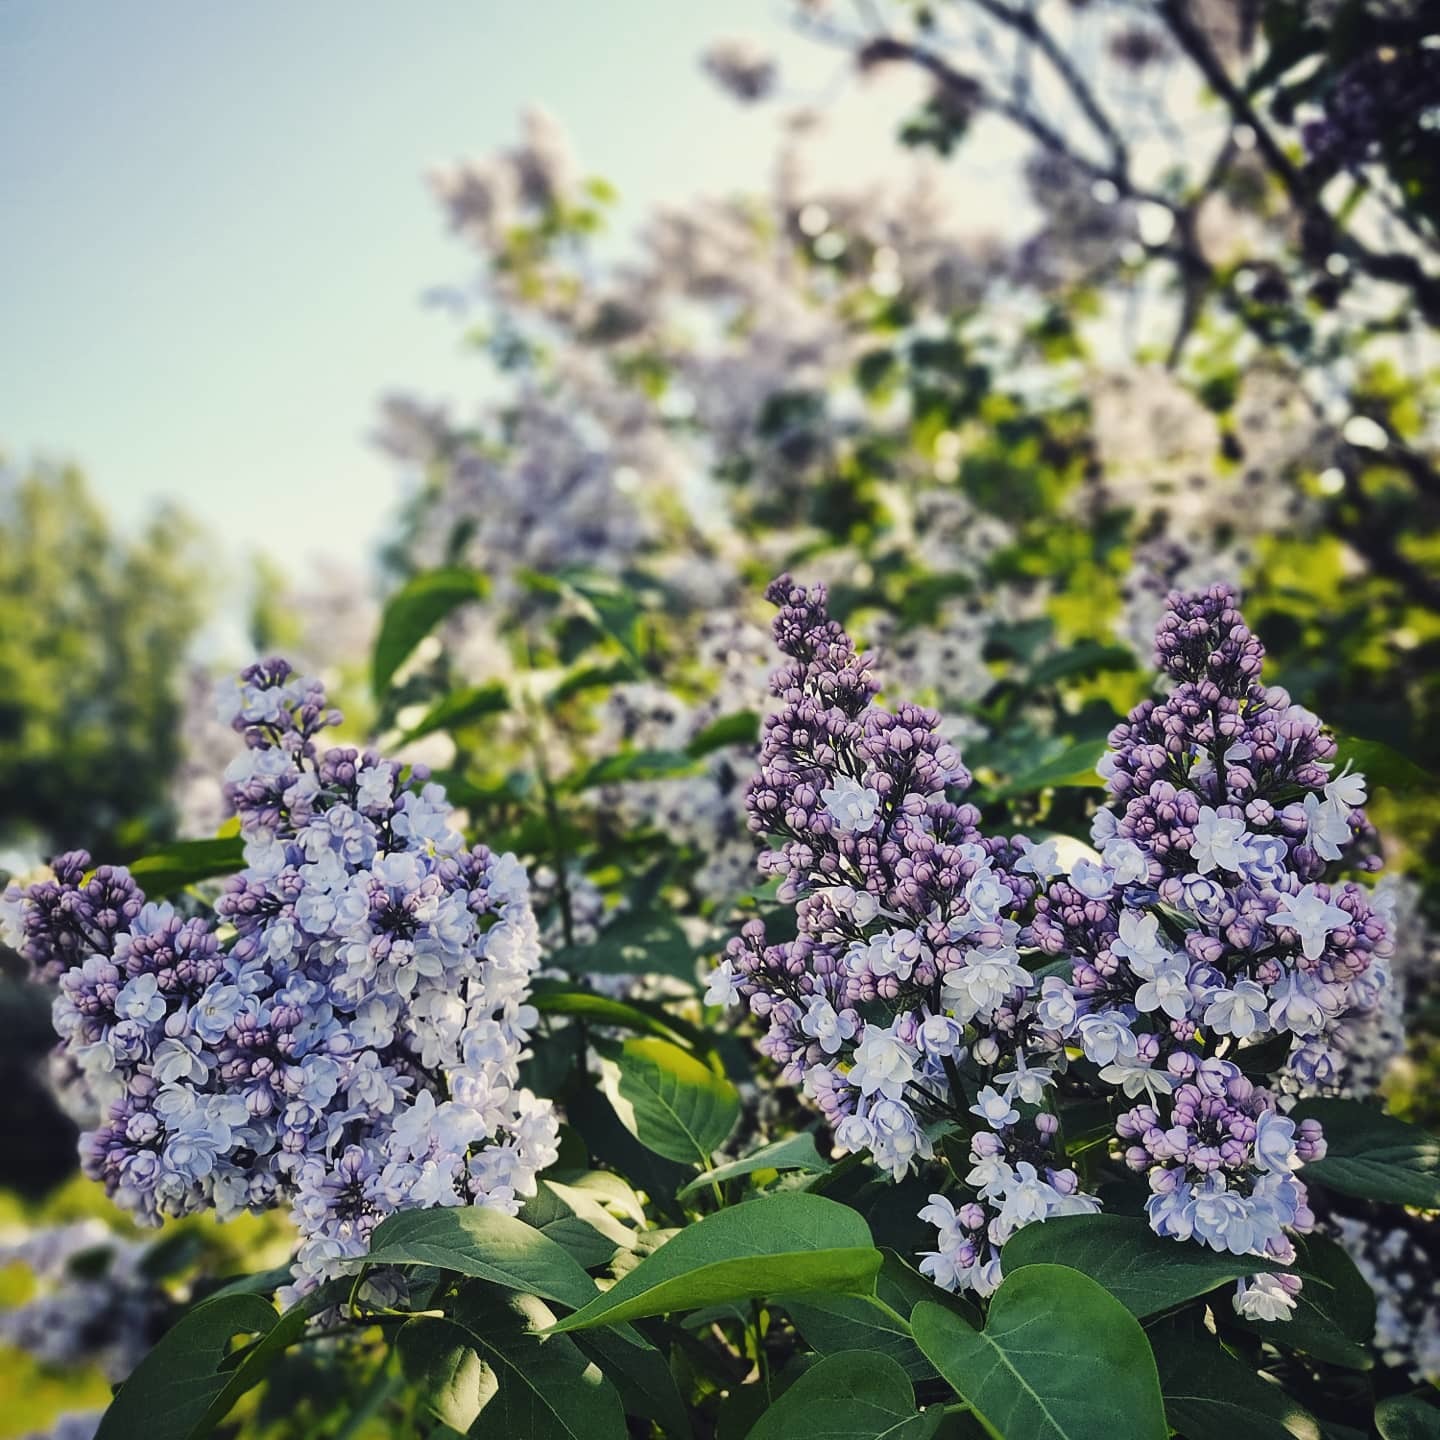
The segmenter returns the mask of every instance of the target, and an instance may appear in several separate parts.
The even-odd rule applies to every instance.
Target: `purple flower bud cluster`
[[[1113,733],[1101,768],[1112,798],[1091,826],[1100,862],[1083,861],[1036,902],[1033,935],[1044,952],[1072,958],[1070,979],[1041,1000],[1046,1019],[1098,1069],[1098,1079],[1143,1103],[1117,1117],[1117,1132],[1128,1164],[1149,1178],[1151,1224],[1158,1232],[1238,1253],[1290,1258],[1288,1232],[1312,1225],[1303,1184],[1291,1172],[1324,1150],[1317,1126],[1294,1127],[1280,1112],[1276,1092],[1251,1083],[1261,1045],[1282,1042],[1287,1055],[1258,1063],[1288,1093],[1332,1086],[1345,1062],[1344,1029],[1379,1004],[1393,941],[1369,889],[1338,874],[1344,867],[1373,870],[1363,775],[1334,771],[1335,746],[1315,717],[1260,681],[1264,649],[1240,617],[1234,591],[1220,584],[1190,595],[1172,593],[1156,636],[1157,657],[1173,688],[1163,698],[1144,702]],[[1245,1313],[1275,1319],[1294,1284],[1262,1279],[1242,1285],[1236,1304]]]
[[[805,590],[784,575],[766,593],[779,608],[774,633],[789,662],[772,680],[781,707],[765,722],[760,771],[746,797],[751,829],[777,843],[760,857],[761,871],[778,879],[779,897],[796,903],[797,939],[769,945],[762,921],[748,922],[710,978],[710,1003],[742,1001],[768,1027],[760,1045],[789,1083],[801,1086],[832,1126],[838,1150],[866,1152],[896,1179],[933,1154],[931,1127],[948,1124],[975,1131],[976,1163],[988,1163],[983,1224],[964,1227],[969,1248],[933,1263],[952,1282],[982,1288],[994,1284],[996,1249],[1020,1218],[1094,1206],[1079,1196],[1075,1175],[1052,1164],[1045,1130],[1039,1144],[1019,1137],[1054,1118],[1042,1115],[1021,1128],[1018,1106],[1035,1107],[1044,1099],[1053,1063],[1065,1063],[1035,1008],[1035,977],[1021,964],[1022,914],[1046,876],[1044,855],[1027,844],[982,837],[977,809],[952,799],[971,779],[933,712],[905,703],[892,712],[878,706],[868,662],[827,612],[823,586]],[[959,1077],[963,1066],[979,1099],[968,1106]]]
[[[16,1264],[30,1270],[35,1290],[22,1304],[0,1311],[0,1342],[29,1354],[47,1366],[72,1369],[97,1365],[111,1382],[120,1382],[132,1371],[163,1330],[170,1307],[162,1290],[143,1270],[148,1246],[118,1236],[100,1221],[88,1220],[37,1229],[0,1241],[0,1269]]]
[[[82,1168],[146,1223],[208,1207],[223,1216],[288,1203],[301,1235],[295,1273],[302,1292],[361,1256],[379,1219],[402,1208],[481,1203],[514,1211],[556,1152],[556,1122],[549,1106],[518,1086],[518,1067],[534,1013],[525,1000],[540,955],[525,871],[514,858],[466,846],[451,826],[443,789],[371,752],[316,748],[317,732],[337,720],[320,687],[295,677],[283,660],[243,671],[226,705],[248,748],[226,771],[226,794],[239,819],[246,867],[226,883],[211,916],[185,917],[168,903],[146,903],[128,875],[101,869],[87,882],[88,856],[61,856],[53,880],[7,896],[7,926],[47,979],[66,961],[52,1015],[62,1046],[104,1119],[82,1138]]]
[[[1155,642],[1169,693],[1140,705],[1112,734],[1102,769],[1111,797],[1091,829],[1097,850],[1062,867],[1057,846],[982,836],[977,811],[950,798],[969,778],[927,710],[880,710],[867,664],[825,612],[823,590],[805,591],[783,576],[768,594],[782,609],[774,631],[791,663],[774,678],[782,708],[766,723],[761,771],[748,796],[752,828],[778,843],[761,861],[796,907],[797,939],[769,945],[760,921],[746,925],[711,978],[711,1002],[742,1000],[768,1027],[760,1046],[823,1112],[841,1149],[866,1151],[896,1178],[932,1154],[932,1130],[948,1124],[970,1134],[974,1207],[931,1200],[939,1247],[922,1262],[937,1282],[989,1293],[998,1275],[998,1249],[1018,1225],[1094,1206],[1056,1145],[1055,1077],[1065,1071],[1067,1089],[1115,1102],[1116,1152],[1150,1184],[1150,1224],[1162,1235],[1289,1262],[1292,1234],[1314,1224],[1298,1167],[1324,1153],[1318,1126],[1290,1122],[1279,1097],[1330,1086],[1346,1062],[1345,1033],[1381,1001],[1392,940],[1368,889],[1339,872],[1375,869],[1362,775],[1334,771],[1335,746],[1315,717],[1260,681],[1264,648],[1244,624],[1228,586],[1170,596]],[[1296,1279],[1260,1276],[1239,1286],[1241,1313],[1275,1319],[1293,1309]]]

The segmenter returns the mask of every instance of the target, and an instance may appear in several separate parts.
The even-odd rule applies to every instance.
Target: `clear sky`
[[[123,0],[0,0],[0,447],[14,460],[40,455],[79,461],[116,517],[133,525],[159,496],[181,498],[234,556],[259,545],[294,569],[316,549],[360,563],[398,497],[396,469],[366,443],[377,397],[388,388],[460,398],[477,383],[477,363],[461,355],[456,328],[419,302],[427,286],[464,279],[469,265],[421,183],[426,165],[510,142],[523,107],[541,102],[568,127],[585,170],[612,179],[623,197],[618,229],[630,228],[655,200],[764,185],[772,153],[773,113],[742,110],[697,74],[697,53],[717,33],[747,33],[779,44],[795,82],[818,95],[840,76],[843,58],[790,36],[768,0],[706,5],[677,0],[302,0]],[[893,139],[874,124],[856,143],[882,164]]]

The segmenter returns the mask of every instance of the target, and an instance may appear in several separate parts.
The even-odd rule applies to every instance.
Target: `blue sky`
[[[697,73],[697,52],[718,32],[752,34],[779,44],[796,83],[817,93],[840,75],[842,57],[789,36],[769,0],[730,0],[722,7],[662,0],[430,0],[419,6],[385,0],[225,3],[214,0],[0,0],[0,315],[0,446],[14,460],[39,455],[79,461],[114,514],[133,525],[160,496],[180,498],[222,541],[227,558],[260,545],[294,569],[316,549],[360,562],[398,498],[396,469],[366,444],[376,398],[389,388],[460,397],[477,386],[477,363],[461,355],[457,329],[419,302],[428,285],[464,279],[469,264],[421,184],[426,165],[509,142],[524,106],[540,101],[567,125],[586,171],[607,176],[622,193],[617,230],[628,230],[655,200],[764,184],[772,154],[773,112],[740,110]],[[882,164],[892,140],[875,125],[850,141]]]

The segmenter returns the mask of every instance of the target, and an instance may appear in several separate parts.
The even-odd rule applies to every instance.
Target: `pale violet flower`
[[[874,826],[879,802],[879,792],[862,785],[851,777],[842,775],[837,777],[834,785],[823,790],[820,797],[837,830],[843,833],[866,833]]]
[[[1190,853],[1200,874],[1207,874],[1217,868],[1232,872],[1239,872],[1243,864],[1252,858],[1249,835],[1243,819],[1221,817],[1213,807],[1202,806],[1193,833]]]
[[[889,1031],[873,1024],[866,1027],[863,1035],[853,1054],[853,1063],[847,1078],[866,1096],[878,1093],[894,1101],[902,1098],[904,1087],[915,1075],[914,1061],[918,1058],[918,1051]]]
[[[1037,845],[1022,841],[1023,854],[1015,863],[1014,868],[1017,872],[1032,874],[1042,881],[1047,881],[1064,873],[1064,868],[1058,857],[1058,848],[1055,840],[1051,839]]]
[[[1149,862],[1135,841],[1123,838],[1115,838],[1106,843],[1101,853],[1104,865],[1112,872],[1114,884],[1120,886],[1145,882],[1149,874]]]
[[[1184,956],[1171,953],[1153,967],[1152,978],[1145,979],[1137,989],[1134,1002],[1137,1009],[1144,1013],[1160,1010],[1174,1020],[1184,1019],[1189,1010],[1191,999],[1188,983],[1188,962]]]
[[[1294,896],[1282,896],[1275,912],[1265,918],[1270,927],[1290,929],[1300,936],[1302,953],[1309,959],[1318,959],[1323,952],[1328,935],[1336,930],[1347,927],[1352,923],[1352,917],[1343,909],[1322,898],[1314,884],[1307,884]]]
[[[1269,1322],[1290,1320],[1296,1306],[1296,1299],[1282,1282],[1281,1277],[1270,1274],[1260,1274],[1237,1282],[1232,1302],[1235,1313],[1244,1318]]]
[[[706,978],[707,986],[704,998],[704,1004],[728,1007],[736,1003],[740,998],[731,961],[727,959],[722,961]]]
[[[808,1009],[801,1022],[802,1031],[818,1041],[827,1054],[833,1054],[839,1051],[845,1042],[854,1037],[860,1022],[852,1010],[846,1010],[838,1013],[824,996],[817,995],[811,997]]]
[[[1069,875],[1070,882],[1076,890],[1091,899],[1101,899],[1112,893],[1114,886],[1114,879],[1108,868],[1088,858],[1081,858],[1076,862]]]
[[[1334,777],[1323,787],[1326,800],[1348,810],[1360,809],[1367,801],[1367,785],[1365,776],[1359,772],[1352,772],[1348,763],[1345,769],[1340,775]]]
[[[1335,861],[1342,857],[1342,849],[1350,840],[1349,807],[1333,799],[1321,800],[1311,792],[1304,797],[1303,807],[1305,816],[1307,844],[1324,860]]]
[[[1267,1028],[1266,1013],[1269,1002],[1264,990],[1254,981],[1240,980],[1230,989],[1218,991],[1211,996],[1203,1017],[1203,1024],[1218,1035],[1231,1035],[1241,1040]]]
[[[979,1092],[976,1103],[969,1107],[970,1112],[980,1118],[993,1129],[999,1129],[1013,1125],[1020,1119],[1019,1112],[1013,1107],[1010,1097],[997,1091],[988,1085]]]

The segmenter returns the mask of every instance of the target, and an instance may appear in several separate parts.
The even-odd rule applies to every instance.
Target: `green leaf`
[[[1303,1179],[1361,1198],[1431,1209],[1440,1207],[1440,1138],[1371,1106],[1350,1100],[1321,1099],[1302,1101],[1291,1114],[1297,1122],[1308,1117],[1318,1120],[1324,1129],[1327,1150],[1325,1156],[1304,1166]]]
[[[477,571],[456,567],[435,570],[415,576],[390,598],[384,609],[372,658],[371,675],[372,690],[377,697],[382,696],[396,673],[417,645],[439,621],[465,602],[483,598],[488,592],[488,580]]]
[[[1166,1323],[1149,1330],[1167,1415],[1173,1427],[1189,1440],[1319,1440],[1320,1430],[1314,1418],[1279,1387],[1262,1379],[1255,1371],[1226,1352],[1212,1337],[1190,1324],[1183,1326]]]
[[[553,957],[555,964],[576,972],[612,974],[663,974],[695,984],[696,954],[673,915],[652,910],[645,910],[622,915],[603,929],[592,943],[562,949]]]
[[[634,1233],[609,1212],[594,1193],[555,1180],[543,1179],[538,1182],[536,1195],[525,1203],[520,1218],[569,1252],[583,1269],[608,1263],[619,1250],[633,1248]]]
[[[677,1198],[684,1199],[714,1183],[719,1183],[761,1171],[799,1171],[818,1175],[829,1169],[829,1162],[820,1156],[811,1132],[801,1132],[762,1147],[749,1155],[705,1172],[682,1188]]]
[[[1155,1235],[1143,1218],[1109,1214],[1061,1216],[1024,1226],[1009,1238],[1002,1251],[1002,1270],[1008,1276],[1031,1264],[1065,1264],[1098,1282],[1136,1317],[1147,1318],[1228,1283],[1262,1271],[1287,1269],[1276,1262],[1249,1255],[1237,1256]]]
[[[1105,751],[1107,741],[1099,740],[1080,742],[1070,746],[1047,762],[1012,780],[994,792],[994,798],[1000,799],[1033,793],[1046,788],[1104,788],[1104,783],[1095,768]]]
[[[1423,769],[1398,751],[1382,742],[1337,734],[1336,773],[1347,765],[1364,774],[1371,786],[1389,789],[1402,793],[1433,790],[1440,785],[1440,778]]]
[[[415,726],[404,732],[398,743],[406,744],[439,731],[452,731],[487,715],[503,712],[509,707],[509,697],[505,686],[498,681],[484,686],[467,688],[453,692],[436,703]]]
[[[596,1362],[615,1386],[627,1413],[654,1421],[674,1440],[688,1440],[692,1433],[690,1414],[664,1354],[630,1325],[622,1325],[577,1332],[573,1338],[578,1348]]]
[[[185,1440],[210,1433],[242,1394],[260,1382],[282,1350],[300,1336],[309,1317],[320,1303],[333,1303],[333,1297],[319,1291],[281,1317],[270,1302],[255,1294],[231,1293],[209,1299],[190,1309],[160,1340],[121,1387],[100,1424],[96,1440]],[[231,1341],[239,1335],[259,1333],[260,1337],[234,1366],[227,1364]]]
[[[487,1281],[508,1289],[537,1295],[577,1310],[596,1295],[595,1284],[567,1250],[525,1222],[483,1205],[404,1211],[387,1218],[373,1232],[368,1260],[370,1264],[425,1265]]]
[[[564,1015],[598,1024],[637,1031],[682,1043],[690,1043],[691,1029],[683,1022],[638,1004],[615,1000],[591,991],[548,986],[541,983],[532,992],[530,1003],[542,1014]]]
[[[500,1298],[480,1286],[463,1291],[446,1317],[418,1317],[403,1326],[397,1342],[407,1377],[420,1388],[425,1402],[442,1422],[463,1433],[484,1413],[484,1433],[512,1440],[625,1440],[628,1434],[618,1394],[599,1370],[566,1336],[544,1336],[555,1315],[537,1298],[523,1294]]]
[[[882,1258],[863,1219],[843,1205],[803,1193],[785,1193],[756,1199],[709,1215],[684,1229],[588,1305],[555,1327],[564,1331],[675,1311],[775,1295],[820,1292],[872,1294]]]
[[[934,1369],[915,1344],[907,1317],[921,1300],[935,1300],[942,1293],[892,1251],[885,1250],[874,1297],[818,1294],[801,1297],[777,1296],[807,1344],[823,1356],[849,1350],[865,1350],[883,1354],[900,1364],[912,1381],[933,1378]],[[965,1303],[953,1297],[939,1302],[957,1308]]]
[[[752,747],[758,743],[760,727],[760,716],[756,711],[745,710],[721,716],[694,736],[687,744],[686,751],[690,756],[698,758],[724,747],[738,744]]]
[[[985,1330],[977,1332],[949,1309],[929,1301],[917,1305],[910,1319],[917,1344],[942,1376],[997,1434],[1009,1440],[1117,1440],[1166,1440],[1168,1432],[1154,1359],[1138,1321],[1094,1280],[1065,1266],[1029,1265],[1004,1280],[991,1302]]]
[[[499,1382],[495,1371],[482,1357],[479,1345],[458,1322],[436,1316],[424,1316],[407,1321],[397,1333],[395,1343],[405,1377],[414,1386],[427,1410],[438,1420],[461,1434],[467,1432],[485,1407],[498,1394]]]
[[[136,860],[129,867],[130,873],[149,899],[164,898],[200,881],[234,874],[244,867],[243,841],[238,836],[177,842]]]
[[[1378,1405],[1375,1412],[1376,1427],[1383,1440],[1440,1440],[1440,1409],[1415,1395],[1391,1396]]]
[[[897,1363],[885,1356],[852,1350],[826,1358],[805,1372],[759,1419],[749,1433],[748,1440],[789,1440],[799,1435],[838,1440],[929,1440],[943,1416],[938,1405],[923,1415],[917,1412],[910,1381]]]
[[[727,1138],[739,1114],[739,1095],[732,1084],[693,1055],[663,1039],[648,1036],[628,1039],[619,1044],[598,1043],[602,1088],[625,1128],[650,1150],[676,1162],[708,1164],[713,1151]]]
[[[565,791],[580,792],[601,786],[625,782],[671,778],[695,773],[699,762],[685,751],[651,750],[637,750],[606,757],[594,763],[577,775],[564,781]]]
[[[1135,656],[1128,647],[1104,644],[1093,640],[1085,640],[1069,646],[1037,664],[1025,678],[1030,688],[1037,688],[1061,679],[1113,670],[1131,670],[1135,668]]]
[[[1291,1317],[1286,1321],[1266,1322],[1237,1318],[1233,1323],[1279,1347],[1301,1351],[1319,1360],[1360,1372],[1374,1367],[1371,1345],[1376,1317],[1373,1293],[1342,1246],[1324,1236],[1312,1235],[1296,1238],[1297,1268],[1307,1276]]]

